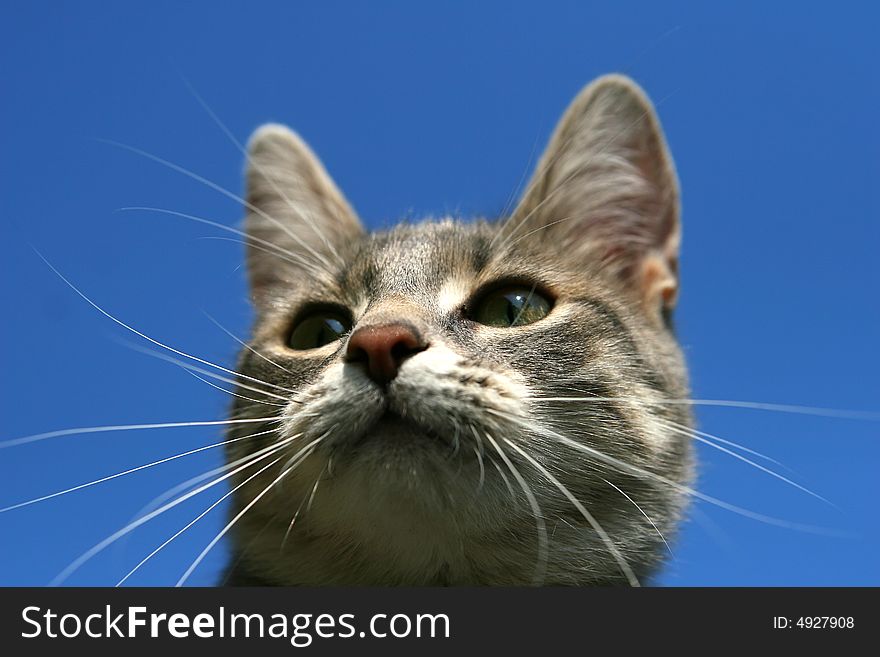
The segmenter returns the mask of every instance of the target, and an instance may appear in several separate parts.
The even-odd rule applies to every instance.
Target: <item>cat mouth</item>
[[[433,444],[452,446],[454,442],[452,435],[445,435],[410,418],[401,415],[392,410],[386,410],[381,416],[354,441],[355,446],[367,443],[408,444],[419,443],[423,442]]]

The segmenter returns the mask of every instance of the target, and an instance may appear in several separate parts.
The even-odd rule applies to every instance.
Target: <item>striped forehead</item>
[[[366,241],[345,277],[349,289],[357,289],[373,302],[390,297],[405,297],[418,300],[430,308],[441,302],[445,307],[456,289],[467,287],[467,283],[475,278],[487,260],[488,240],[476,226],[449,222],[401,227],[386,233],[375,234]]]

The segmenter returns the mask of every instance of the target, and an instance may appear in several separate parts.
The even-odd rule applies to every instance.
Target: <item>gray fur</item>
[[[238,399],[234,417],[281,417],[262,428],[277,431],[230,444],[227,457],[233,462],[292,436],[279,462],[245,484],[257,466],[237,474],[229,583],[423,585],[622,584],[651,577],[682,515],[693,470],[690,441],[663,423],[692,424],[687,406],[661,402],[688,397],[686,367],[667,322],[677,291],[678,189],[673,168],[651,104],[632,81],[610,75],[585,88],[563,118],[521,202],[509,219],[493,222],[427,221],[369,235],[303,141],[279,125],[263,128],[251,139],[248,178],[248,261],[257,313],[250,349],[242,351],[238,369],[288,399],[282,407]],[[297,352],[284,345],[290,327],[304,307],[328,303],[350,310],[357,327],[403,320],[428,338],[429,348],[405,360],[386,391],[371,381],[359,364],[344,361],[346,337],[321,348]],[[495,328],[474,323],[467,315],[478,294],[505,280],[536,286],[555,303],[548,317],[523,327]],[[260,430],[238,424],[229,435],[238,439]],[[320,438],[299,462],[290,458]],[[378,423],[388,410],[400,419]],[[591,523],[568,495],[593,516]],[[565,397],[597,401],[545,401]]]

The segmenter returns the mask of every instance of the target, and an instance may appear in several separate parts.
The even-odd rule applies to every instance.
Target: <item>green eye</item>
[[[288,339],[288,346],[293,349],[298,350],[314,349],[336,341],[351,328],[350,320],[342,313],[330,310],[318,310],[301,318],[293,328]]]
[[[473,319],[482,324],[495,327],[509,327],[527,325],[542,319],[550,312],[551,304],[546,298],[532,289],[517,287],[507,287],[492,292],[482,298],[473,313]]]

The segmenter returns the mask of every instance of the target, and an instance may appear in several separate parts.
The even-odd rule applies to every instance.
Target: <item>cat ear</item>
[[[619,74],[598,78],[580,93],[563,116],[517,209],[502,229],[509,243],[521,238],[551,243],[585,269],[594,265],[625,284],[653,317],[665,317],[674,307],[678,286],[678,250],[680,237],[678,181],[652,102],[632,80]]]
[[[268,124],[261,127],[254,133],[249,142],[246,181],[247,214],[245,224],[247,238],[247,259],[252,293],[259,306],[274,291],[302,283],[311,279],[328,276],[339,259],[338,251],[341,246],[363,234],[363,229],[355,213],[310,148],[292,131],[282,125]]]

